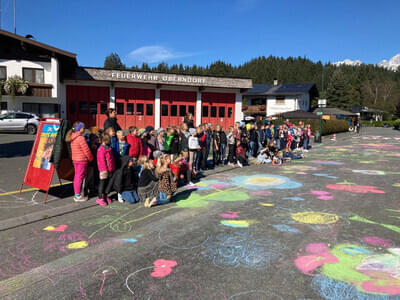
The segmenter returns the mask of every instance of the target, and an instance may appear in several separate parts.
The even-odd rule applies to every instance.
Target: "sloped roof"
[[[250,89],[243,95],[271,95],[275,96],[280,95],[294,95],[306,93],[310,92],[312,89],[316,89],[316,85],[313,83],[289,83],[285,84],[280,84],[276,86],[269,84],[254,84],[252,89]]]
[[[0,30],[0,35],[13,39],[18,40],[24,43],[44,49],[48,51],[52,52],[71,58],[76,59],[76,54],[57,48],[51,46],[25,37],[6,31],[2,30]]]
[[[322,111],[324,115],[337,115],[352,116],[357,114],[350,112],[337,108],[322,108]],[[321,108],[316,108],[314,111],[314,113],[320,112],[321,110]]]
[[[320,116],[317,115],[313,113],[304,111],[302,110],[297,110],[293,111],[276,114],[275,116],[277,116],[287,119],[285,118],[292,119],[320,119]]]

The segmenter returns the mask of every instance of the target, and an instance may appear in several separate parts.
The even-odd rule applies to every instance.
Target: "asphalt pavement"
[[[72,203],[70,186],[57,187],[50,194],[48,203],[43,205],[44,193],[36,191],[26,191],[20,195],[13,193],[21,183],[33,138],[25,135],[0,135],[0,223],[4,226],[0,234],[0,299],[236,299],[400,299],[400,210],[399,203],[400,175],[400,131],[379,128],[365,128],[360,135],[349,133],[338,135],[336,142],[324,137],[323,143],[314,146],[305,159],[290,162],[278,167],[268,165],[219,170],[201,179],[193,189],[180,189],[172,203],[148,209],[139,204],[114,203],[106,207],[93,206],[94,199],[84,204]]]

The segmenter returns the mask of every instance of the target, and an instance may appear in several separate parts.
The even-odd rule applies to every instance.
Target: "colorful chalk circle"
[[[292,219],[299,222],[309,224],[320,224],[318,225],[327,224],[331,224],[336,223],[339,219],[338,215],[328,213],[318,212],[300,212],[292,214],[291,215]]]

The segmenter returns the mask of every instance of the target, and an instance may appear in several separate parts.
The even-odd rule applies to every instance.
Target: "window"
[[[195,106],[191,105],[188,107],[188,112],[192,114],[194,117],[195,111]]]
[[[8,104],[8,102],[3,101],[1,102],[0,103],[0,110],[7,110]]]
[[[40,113],[40,105],[37,103],[23,103],[23,110],[24,112],[28,112],[38,114]],[[73,102],[72,104],[74,104]]]
[[[107,103],[101,103],[100,106],[100,113],[102,114],[106,114],[107,110]]]
[[[266,100],[262,98],[255,98],[257,99],[252,99],[251,101],[251,105],[265,105]]]
[[[139,103],[137,104],[137,108],[136,112],[137,110],[137,115],[143,115],[144,113],[144,105],[143,103]]]
[[[217,107],[215,106],[211,106],[211,116],[212,118],[216,118],[217,116]]]
[[[149,116],[153,116],[153,104],[146,104],[146,115]]]
[[[276,99],[276,104],[279,105],[284,105],[285,103],[285,97],[283,96],[277,96]]]
[[[15,118],[15,114],[14,113],[10,113],[4,117],[6,118],[4,119],[14,119]]]
[[[42,69],[24,68],[23,69],[23,79],[31,83],[36,83],[43,84],[44,82],[44,70]]]
[[[224,118],[225,116],[225,107],[219,107],[219,116],[220,118]]]
[[[87,112],[88,106],[87,107],[87,102],[83,101],[80,101],[79,104],[79,113],[84,114],[88,113]]]
[[[203,106],[202,109],[202,116],[204,117],[208,117],[209,113],[209,107],[207,106]]]
[[[90,114],[97,114],[97,103],[95,102],[90,102],[89,107]]]
[[[69,113],[71,114],[75,114],[76,110],[75,102],[69,102]]]
[[[232,107],[228,107],[228,118],[231,118],[233,113]]]
[[[124,103],[116,103],[116,109],[117,115],[124,115]]]
[[[132,103],[127,103],[127,110],[126,114],[129,115],[134,115],[134,104]]]
[[[161,106],[161,115],[164,116],[168,116],[168,105],[164,104]]]
[[[184,117],[185,117],[186,113],[186,106],[184,105],[180,105],[179,108],[179,116]]]
[[[57,104],[45,103],[22,103],[23,111],[28,113],[32,113],[45,117],[56,117],[56,113],[60,112],[59,111],[59,105]],[[76,110],[75,109],[75,103],[70,101],[68,105],[69,109],[68,111],[70,114],[74,114]],[[91,111],[92,110],[92,106],[90,106]]]
[[[30,115],[21,113],[16,113],[16,114],[15,118],[18,119],[28,119]]]
[[[5,81],[7,78],[7,68],[4,66],[0,66],[0,81]]]
[[[176,118],[177,114],[177,105],[171,105],[171,112],[170,116],[175,116]]]

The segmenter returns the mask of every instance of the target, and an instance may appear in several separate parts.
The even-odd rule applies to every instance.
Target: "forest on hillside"
[[[346,65],[337,66],[332,64],[323,65],[321,61],[315,62],[303,57],[290,57],[286,58],[271,56],[267,57],[263,56],[253,59],[241,65],[236,66],[222,61],[217,61],[204,67],[195,65],[190,66],[162,63],[151,67],[145,63],[140,66],[127,67],[122,62],[118,54],[113,53],[105,58],[104,68],[139,71],[147,71],[171,73],[189,75],[208,75],[251,78],[254,83],[272,83],[275,77],[282,83],[313,82],[317,85],[321,97],[327,98],[328,107],[336,107],[349,110],[354,106],[364,106],[385,111],[388,119],[400,117],[400,69],[396,72],[373,65],[350,66]],[[324,73],[324,96],[322,92],[322,79]]]

